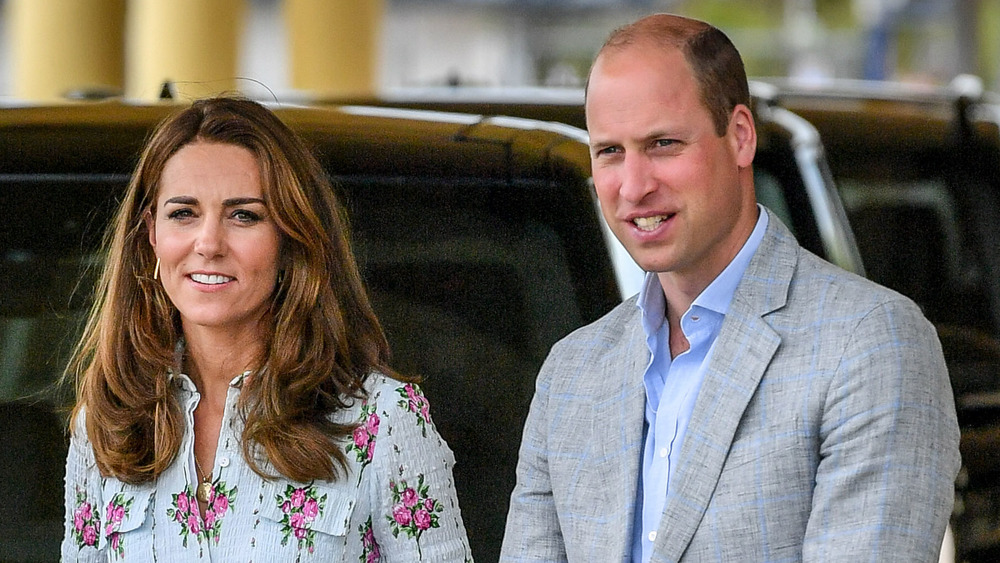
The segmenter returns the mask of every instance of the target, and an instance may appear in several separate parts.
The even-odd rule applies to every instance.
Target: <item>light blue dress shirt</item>
[[[669,345],[669,327],[665,318],[666,306],[664,294],[656,273],[648,272],[637,302],[651,358],[643,375],[646,397],[642,472],[637,492],[633,540],[633,562],[649,562],[671,482],[670,478],[679,459],[684,436],[714,345],[736,289],[765,232],[768,220],[765,212],[761,209],[755,228],[739,253],[709,286],[698,295],[681,319],[681,328],[691,347],[672,360]]]

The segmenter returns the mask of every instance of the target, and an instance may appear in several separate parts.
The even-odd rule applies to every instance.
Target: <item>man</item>
[[[936,561],[953,500],[953,485],[959,466],[958,431],[951,389],[936,333],[912,301],[833,266],[802,249],[778,218],[755,202],[752,168],[756,137],[743,61],[724,33],[702,22],[660,13],[614,32],[594,60],[585,101],[595,186],[606,222],[647,275],[641,293],[555,345],[541,370],[523,438],[501,560],[636,561]]]

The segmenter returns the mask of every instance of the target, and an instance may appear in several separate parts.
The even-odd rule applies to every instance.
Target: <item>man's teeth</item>
[[[650,231],[654,230],[660,223],[668,218],[667,214],[658,216],[644,217],[640,217],[633,219],[633,223],[641,230]]]
[[[229,282],[234,278],[220,275],[195,274],[191,274],[191,278],[195,281],[199,283],[214,285]]]

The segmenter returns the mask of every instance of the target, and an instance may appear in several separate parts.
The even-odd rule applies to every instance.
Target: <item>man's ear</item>
[[[147,210],[143,215],[143,220],[146,226],[148,234],[149,242],[155,251],[156,245],[156,239],[155,222],[151,211]]]
[[[738,166],[744,168],[751,165],[755,155],[757,144],[757,137],[754,119],[750,109],[742,104],[737,104],[731,115],[729,126],[733,141]]]

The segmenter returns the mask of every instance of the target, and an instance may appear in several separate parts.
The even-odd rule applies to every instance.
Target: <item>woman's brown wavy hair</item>
[[[178,314],[158,281],[151,279],[155,261],[143,216],[154,211],[158,187],[165,164],[181,147],[196,141],[230,144],[249,149],[258,162],[265,199],[281,236],[279,278],[272,300],[266,345],[253,375],[244,380],[239,405],[245,424],[242,437],[243,455],[254,470],[264,478],[274,477],[261,461],[265,458],[278,473],[295,480],[334,479],[347,463],[341,443],[353,427],[330,422],[329,414],[346,406],[345,401],[363,396],[362,380],[374,369],[391,375],[388,344],[365,291],[349,244],[346,220],[327,175],[301,139],[264,106],[246,99],[224,97],[200,100],[161,123],[148,142],[104,242],[106,262],[96,287],[94,304],[66,375],[76,380],[77,400],[71,419],[86,411],[86,429],[101,473],[129,483],[147,482],[162,473],[177,457],[185,427],[184,416],[170,384],[169,370],[180,369],[174,353],[182,336]]]

